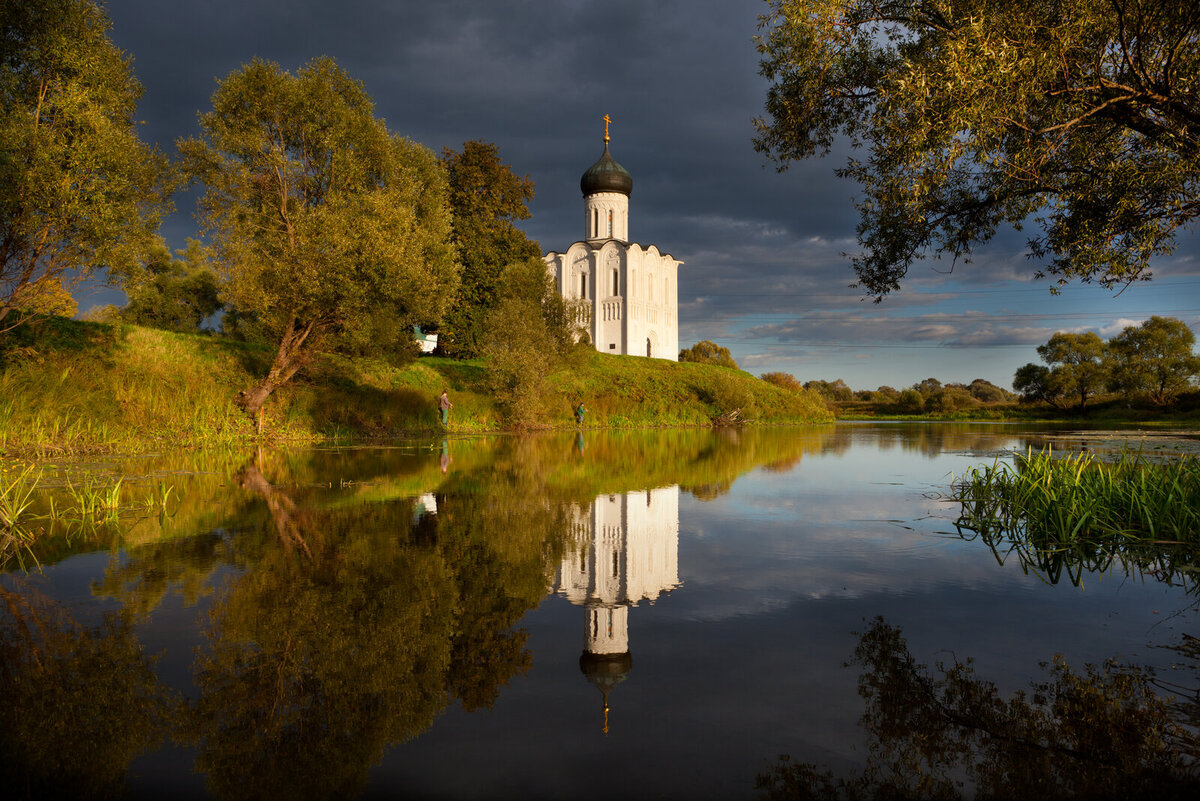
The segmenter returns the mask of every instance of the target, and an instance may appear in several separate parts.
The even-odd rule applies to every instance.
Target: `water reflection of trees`
[[[900,422],[884,424],[839,424],[822,452],[840,454],[847,452],[855,441],[861,442],[865,439],[880,450],[897,450],[933,458],[949,452],[990,453],[997,449],[998,439],[1010,437],[1013,432],[998,424],[942,422]]]
[[[407,740],[427,729],[453,698],[469,709],[491,706],[503,685],[532,662],[517,624],[546,595],[546,558],[560,553],[567,505],[549,502],[538,490],[545,478],[521,464],[517,454],[491,460],[491,482],[481,483],[466,474],[437,495],[437,513],[418,515],[412,500],[323,506],[318,496],[268,481],[269,465],[248,464],[239,474],[239,485],[259,499],[267,512],[253,529],[242,528],[225,546],[224,557],[239,570],[210,612],[207,649],[197,658],[196,679],[200,695],[190,711],[185,738],[200,747],[198,763],[215,795],[222,798],[347,797],[359,792],[387,746]],[[144,573],[134,559],[122,569],[127,589]]]
[[[190,716],[189,733],[200,747],[197,768],[208,775],[209,786],[220,798],[263,798],[352,797],[365,783],[369,767],[380,759],[387,744],[404,741],[429,727],[446,702],[444,677],[449,663],[456,597],[452,572],[437,549],[411,543],[406,526],[395,525],[412,514],[410,509],[360,507],[350,511],[292,516],[283,541],[274,523],[266,536],[238,538],[233,557],[245,570],[211,611],[208,650],[197,658],[196,680],[200,693]]]
[[[0,589],[0,787],[19,796],[34,798],[122,798],[128,767],[133,758],[156,748],[168,731],[168,722],[177,709],[177,700],[157,682],[152,664],[135,636],[129,616],[109,613],[97,625],[83,625],[71,617],[63,606],[37,592],[30,583],[8,577]]]
[[[1058,657],[1047,667],[1048,679],[1006,699],[991,682],[977,676],[969,661],[937,666],[933,673],[915,661],[900,630],[878,619],[861,637],[852,663],[861,667],[858,687],[866,706],[861,722],[869,737],[866,769],[847,778],[784,757],[772,770],[759,776],[758,785],[764,799],[958,799],[968,794],[967,784],[976,798],[1193,798],[1200,789],[1195,688],[1188,688],[1186,704],[1158,694],[1151,672],[1112,663],[1075,672]]]

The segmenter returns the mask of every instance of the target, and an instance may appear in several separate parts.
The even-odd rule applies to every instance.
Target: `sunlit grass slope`
[[[0,346],[0,453],[137,452],[161,448],[245,442],[254,439],[254,426],[232,402],[235,395],[265,373],[269,350],[213,336],[181,334],[134,326],[111,326],[53,318],[37,326],[19,329]],[[268,439],[279,442],[380,439],[440,430],[434,399],[447,388],[454,403],[450,432],[502,431],[506,424],[488,388],[486,364],[426,357],[400,368],[383,360],[325,355],[267,402],[264,417]],[[548,376],[539,398],[534,427],[574,426],[573,405],[585,402],[585,427],[627,427],[709,425],[713,418],[738,409],[741,419],[759,422],[825,422],[832,417],[816,395],[789,393],[739,371],[714,366],[591,354]]]

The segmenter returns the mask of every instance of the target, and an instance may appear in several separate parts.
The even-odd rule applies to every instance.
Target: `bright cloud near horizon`
[[[750,372],[788,371],[802,380],[842,378],[855,389],[908,385],[932,376],[949,383],[983,378],[1009,388],[1016,367],[1038,359],[1034,348],[1056,331],[1096,331],[1106,338],[1153,315],[1177,317],[1200,331],[1200,237],[1184,232],[1176,252],[1154,264],[1154,280],[1116,292],[1074,283],[1053,297],[1049,281],[1035,282],[1020,233],[1004,232],[965,265],[934,261],[915,264],[900,292],[876,305],[856,291],[847,253],[855,253],[855,184],[834,177],[846,151],[777,171],[752,149],[753,119],[762,115],[766,83],[759,75],[754,39],[764,0],[258,0],[175,3],[158,0],[107,0],[114,42],[133,58],[134,71],[145,90],[138,112],[144,138],[172,154],[175,140],[198,133],[197,114],[208,109],[217,81],[257,56],[293,71],[317,56],[329,55],[364,85],[391,129],[436,151],[472,140],[495,142],[505,162],[535,181],[537,193],[523,229],[546,250],[561,250],[584,235],[579,176],[602,152],[603,115],[612,116],[612,154],[634,177],[629,236],[644,245],[654,244],[685,262],[679,272],[680,346],[708,338],[729,348],[740,365]],[[192,215],[195,194],[182,193],[163,233],[174,249],[198,234]]]

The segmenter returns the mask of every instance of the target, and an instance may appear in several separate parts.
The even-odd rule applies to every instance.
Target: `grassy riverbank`
[[[0,355],[0,453],[140,452],[175,446],[206,446],[254,440],[254,426],[232,402],[236,393],[265,373],[270,350],[214,336],[182,334],[135,326],[115,326],[56,319],[9,336]],[[291,384],[274,394],[265,408],[265,436],[275,442],[378,440],[441,430],[435,407],[436,396],[446,387],[455,405],[448,430],[460,433],[503,431],[508,426],[488,388],[486,363],[426,357],[400,367],[382,360],[324,355]],[[536,402],[535,428],[573,427],[572,407],[581,399],[587,408],[586,427],[707,426],[717,417],[737,409],[744,421],[767,423],[827,422],[833,418],[816,395],[784,391],[741,371],[712,366],[593,353],[570,368],[550,375]]]

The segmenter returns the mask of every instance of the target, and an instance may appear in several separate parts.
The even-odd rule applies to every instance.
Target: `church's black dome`
[[[623,167],[616,162],[609,153],[608,143],[606,140],[603,154],[597,162],[587,169],[581,178],[580,187],[584,196],[605,192],[618,192],[630,197],[633,186],[633,180],[631,174]]]

